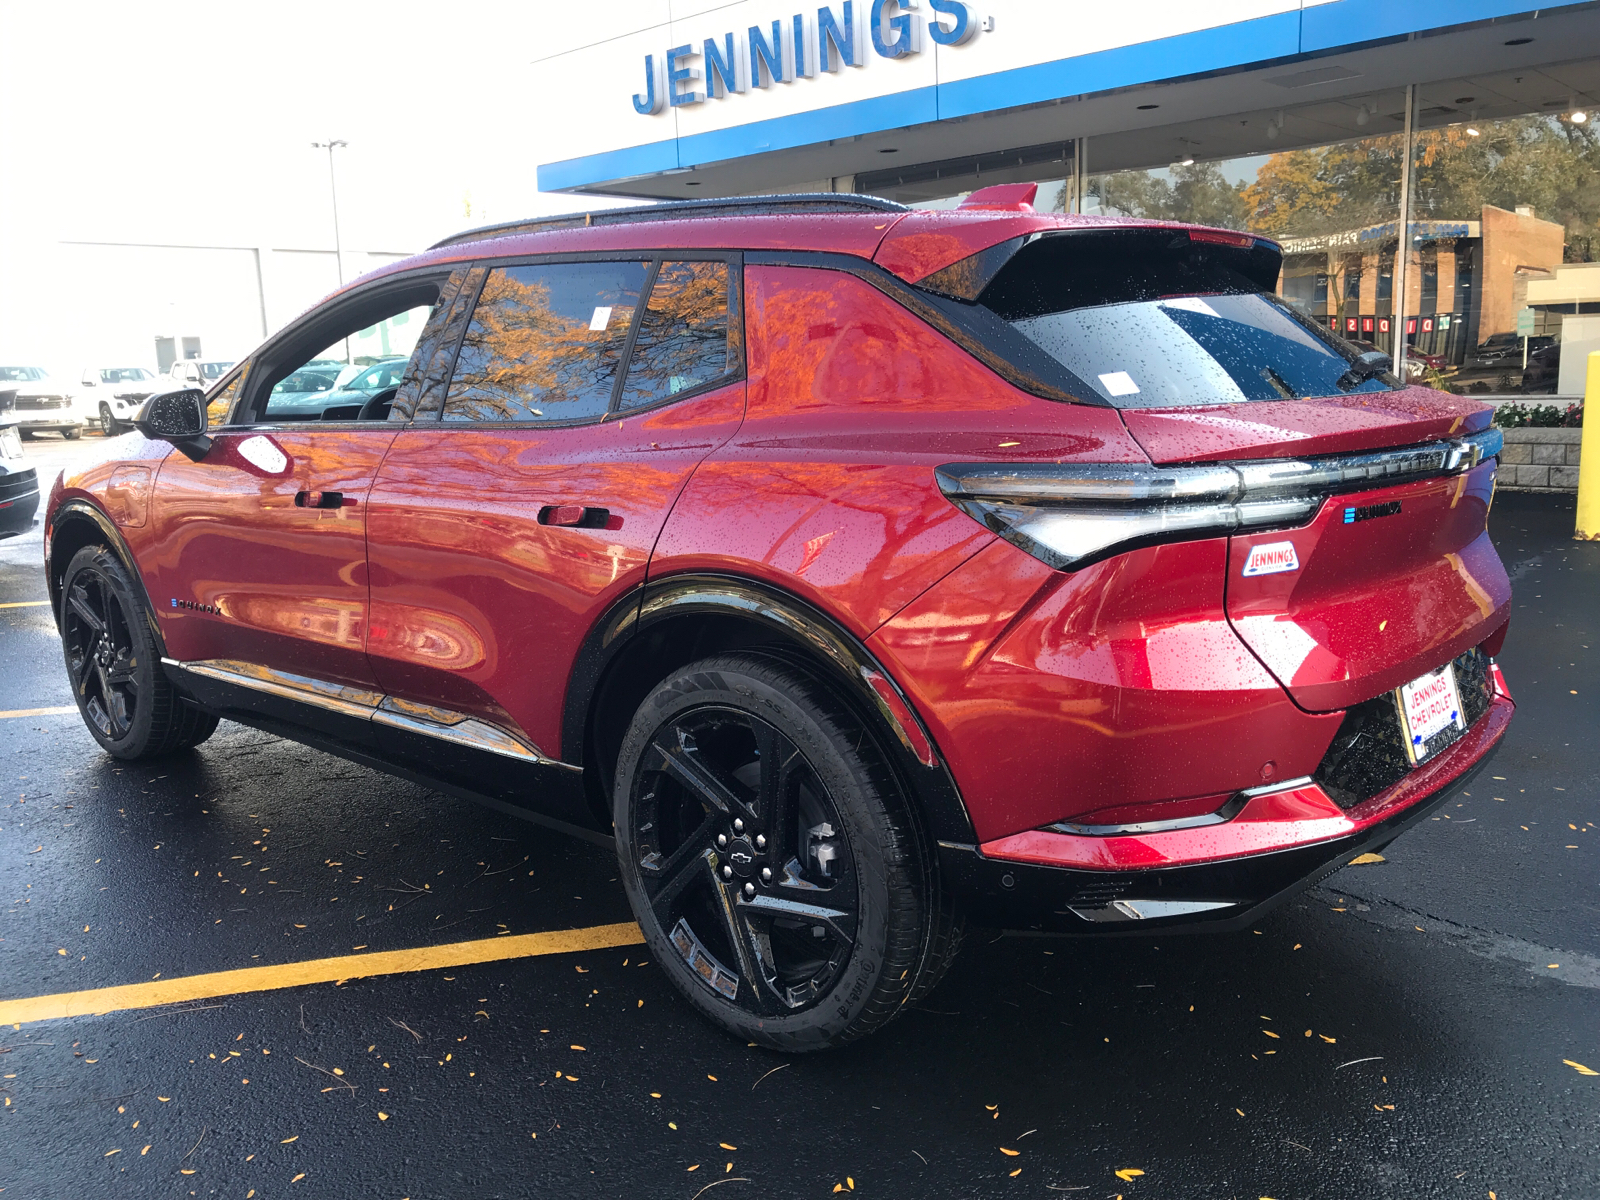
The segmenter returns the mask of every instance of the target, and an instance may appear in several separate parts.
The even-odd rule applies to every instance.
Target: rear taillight
[[[1311,518],[1329,495],[1462,472],[1501,452],[1501,432],[1492,429],[1458,440],[1360,454],[1301,460],[1275,459],[1170,467],[1131,464],[971,463],[945,465],[936,472],[941,491],[958,507],[1005,539],[1057,569],[1074,569],[1142,545],[1301,525]]]

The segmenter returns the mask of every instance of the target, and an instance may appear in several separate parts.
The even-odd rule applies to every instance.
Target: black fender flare
[[[814,605],[772,585],[741,576],[699,573],[668,576],[651,582],[619,599],[591,629],[572,668],[563,707],[562,759],[583,764],[591,714],[606,672],[632,639],[660,623],[687,615],[726,615],[763,628],[806,651],[805,660],[839,686],[863,718],[878,728],[885,749],[915,802],[932,840],[970,845],[976,841],[971,820],[957,786],[934,739],[896,681],[863,642]]]
[[[143,601],[147,625],[159,654],[166,657],[165,641],[155,616],[155,609],[134,556],[115,524],[104,511],[86,499],[75,497],[64,502],[51,513],[47,528],[46,580],[54,617],[59,629],[61,618],[61,599],[54,559],[54,549],[59,532],[69,523],[85,521],[96,526],[100,538],[116,557],[135,584]]]

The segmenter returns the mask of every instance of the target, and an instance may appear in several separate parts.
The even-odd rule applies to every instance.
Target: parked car
[[[1561,346],[1558,341],[1530,352],[1527,366],[1523,372],[1520,389],[1525,393],[1555,393],[1558,389],[1560,366]]]
[[[176,360],[166,372],[168,378],[181,384],[206,391],[226,375],[236,362],[229,360]]]
[[[86,368],[80,380],[83,389],[93,389],[84,399],[94,407],[102,433],[109,437],[119,434],[132,427],[131,422],[151,394],[166,387],[156,374],[142,366]]]
[[[1513,360],[1520,365],[1524,351],[1524,338],[1514,333],[1503,332],[1492,335],[1477,347],[1468,365],[1482,367],[1510,365]],[[1540,335],[1527,338],[1527,352],[1530,356],[1536,351],[1555,344],[1554,336]]]
[[[16,412],[17,380],[0,380],[0,539],[14,536],[30,528],[39,504],[39,488],[35,469],[24,465],[24,452],[18,428]]]
[[[116,455],[66,476],[50,493],[46,563],[68,669],[90,734],[113,757],[139,761],[201,744],[224,716],[614,844],[623,885],[655,960],[691,1005],[742,1040],[797,1052],[837,1045],[874,1030],[937,983],[968,922],[1086,934],[1241,928],[1361,852],[1377,850],[1459,791],[1503,734],[1514,708],[1495,659],[1509,622],[1511,585],[1485,530],[1500,445],[1488,405],[1399,383],[1276,297],[1280,247],[1247,233],[1033,212],[1031,186],[1006,185],[934,213],[857,195],[679,203],[475,230],[356,281],[273,336],[210,395],[217,423],[192,390],[155,398]],[[350,420],[273,418],[275,390],[356,331],[405,312],[424,330],[391,403]]]
[[[398,388],[409,360],[405,356],[380,360],[367,366],[338,364],[339,370],[330,376],[327,367],[316,369],[307,368],[295,373],[276,386],[267,406],[267,415],[275,420],[340,419],[359,419],[364,405],[383,394]]]
[[[57,432],[70,441],[81,436],[83,421],[70,389],[49,375],[45,369],[33,366],[0,366],[0,386],[14,391],[12,418],[19,437],[26,438],[38,432]]]

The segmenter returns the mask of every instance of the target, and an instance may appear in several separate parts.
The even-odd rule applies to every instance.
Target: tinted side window
[[[650,263],[644,262],[603,262],[534,265],[498,268],[489,272],[460,349],[442,417],[447,421],[562,421],[600,418],[607,412],[626,341]]]
[[[641,321],[619,407],[625,409],[646,405],[721,378],[729,366],[729,268],[725,262],[664,262],[661,266]]]

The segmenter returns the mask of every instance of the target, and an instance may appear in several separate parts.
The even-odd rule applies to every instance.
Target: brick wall
[[[1505,442],[1500,459],[1498,486],[1523,489],[1575,491],[1578,483],[1578,472],[1582,428],[1518,428],[1503,431]]]

